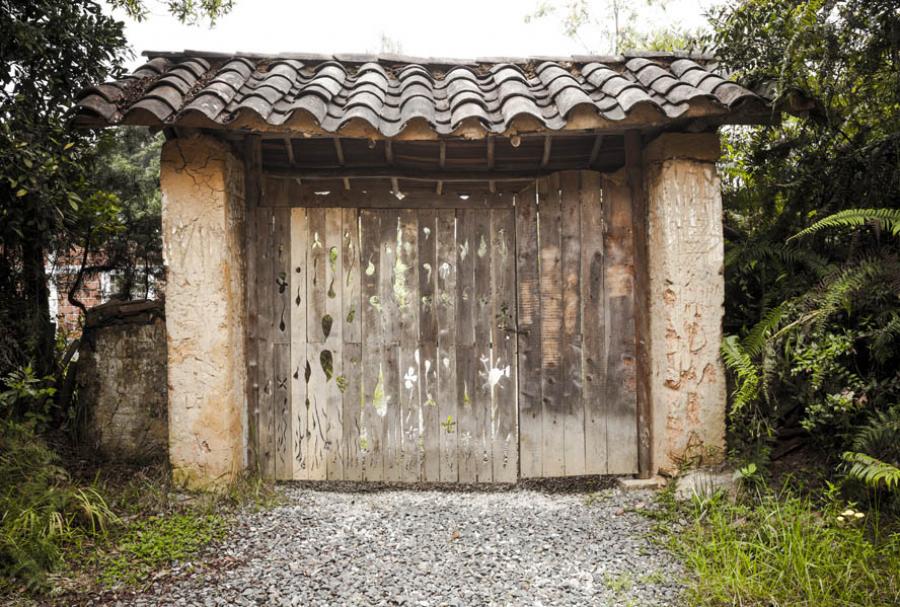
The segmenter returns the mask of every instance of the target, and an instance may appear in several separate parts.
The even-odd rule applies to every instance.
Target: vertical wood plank
[[[475,248],[474,255],[475,288],[474,293],[475,333],[474,362],[477,366],[477,372],[474,377],[475,386],[471,393],[473,399],[472,410],[476,431],[475,436],[476,482],[492,482],[493,477],[492,450],[492,424],[494,413],[489,377],[492,369],[492,342],[494,338],[494,328],[492,302],[493,298],[491,278],[492,242],[490,211],[472,211],[476,215],[472,244]]]
[[[489,385],[491,401],[491,429],[492,477],[494,482],[511,483],[516,481],[518,474],[518,446],[516,396],[517,376],[516,365],[515,230],[515,219],[512,209],[490,210],[492,299],[491,313],[493,337],[491,351],[492,360],[487,380]]]
[[[382,353],[384,348],[383,307],[380,300],[381,264],[381,213],[370,210],[360,210],[361,291],[362,369],[363,412],[359,440],[360,449],[363,459],[363,479],[371,481],[380,481],[384,479],[383,458],[384,422],[387,404],[385,400]]]
[[[399,315],[399,362],[400,380],[399,397],[401,432],[401,450],[402,467],[400,475],[401,480],[411,482],[421,479],[424,475],[423,413],[420,398],[421,379],[420,368],[422,354],[419,347],[419,306],[418,213],[413,210],[400,210],[396,246],[396,259],[393,278],[392,290]]]
[[[273,360],[274,368],[274,397],[275,463],[275,478],[279,480],[291,480],[293,476],[292,421],[290,377],[291,373],[290,362],[291,325],[290,321],[291,305],[288,279],[290,274],[290,208],[277,208],[272,210],[273,218],[273,269],[274,325],[273,329],[275,348]]]
[[[327,475],[326,433],[327,413],[327,388],[325,375],[322,366],[322,353],[324,340],[322,320],[327,313],[327,285],[326,276],[328,263],[325,236],[326,228],[325,209],[308,209],[307,274],[307,359],[305,373],[307,380],[309,437],[307,444],[308,479],[313,480],[324,480]]]
[[[458,416],[456,340],[457,334],[456,320],[458,307],[457,276],[456,218],[454,210],[439,210],[437,214],[437,228],[436,232],[437,248],[435,269],[436,281],[436,313],[438,349],[436,358],[439,426],[440,482],[455,482],[459,481],[457,452]]]
[[[306,262],[307,246],[307,225],[306,210],[302,208],[291,208],[291,257],[289,282],[290,302],[291,343],[290,347],[292,442],[293,478],[299,480],[308,479],[307,454],[307,443],[309,436],[307,416],[306,352],[307,338]]]
[[[565,475],[564,444],[564,430],[565,406],[562,400],[561,372],[562,358],[562,289],[560,225],[561,221],[560,187],[558,174],[539,181],[540,263],[540,283],[542,311],[540,329],[542,357],[543,426],[542,477],[558,477]]]
[[[345,380],[342,396],[343,420],[344,479],[357,481],[363,478],[364,455],[360,447],[360,431],[363,420],[362,365],[362,344],[360,287],[361,283],[359,217],[358,209],[345,208],[342,217],[342,242],[343,280],[341,286],[342,293],[343,319],[342,372]]]
[[[341,387],[345,382],[342,365],[343,332],[344,318],[342,300],[344,275],[342,250],[343,242],[343,211],[339,208],[326,208],[325,213],[326,273],[326,313],[320,322],[325,347],[322,352],[321,366],[326,378],[326,418],[325,422],[326,477],[331,480],[343,480],[343,403]],[[329,358],[331,366],[330,374],[328,368]]]
[[[606,342],[606,299],[604,291],[604,269],[603,237],[604,225],[602,211],[600,178],[598,173],[586,171],[581,173],[581,188],[580,192],[582,221],[581,276],[583,338],[582,362],[584,375],[585,445],[585,474],[607,474],[607,413],[605,396],[607,359]]]
[[[539,259],[537,192],[534,188],[529,188],[516,196],[516,273],[517,279],[519,402],[519,456],[520,476],[524,478],[536,478],[542,475],[543,426],[541,331],[541,300]]]
[[[604,282],[607,301],[607,349],[608,353],[606,390],[607,416],[608,474],[629,474],[637,472],[637,442],[635,364],[635,344],[632,216],[631,195],[628,186],[613,179],[605,179],[603,192],[604,216],[606,226]]]
[[[400,222],[399,212],[395,210],[385,210],[381,213],[380,302],[384,325],[384,341],[380,371],[386,408],[384,423],[383,457],[384,465],[384,481],[400,481],[403,477],[404,462],[403,426],[400,393],[402,382],[402,376],[400,370],[400,342],[402,331],[398,302],[394,294],[398,256],[397,245]]]
[[[259,381],[257,395],[258,410],[257,439],[257,456],[261,477],[268,479],[275,479],[274,376],[274,291],[275,284],[273,256],[274,244],[274,218],[270,208],[261,207],[257,208],[257,223],[259,234],[259,241],[257,261],[257,281],[256,290],[258,298],[258,364]]]
[[[246,293],[245,297],[246,311],[246,338],[247,390],[247,451],[248,467],[251,473],[259,473],[257,453],[258,402],[259,378],[258,311],[259,300],[257,288],[257,225],[258,213],[256,207],[249,204],[249,195],[245,226],[246,234],[246,257],[245,274]]]
[[[460,483],[469,483],[476,482],[478,469],[478,439],[480,434],[474,404],[475,391],[477,390],[478,364],[475,349],[475,318],[476,314],[475,265],[476,250],[478,245],[475,240],[476,210],[457,210],[457,229],[458,271],[457,276],[456,363],[458,415],[458,475]]]
[[[560,174],[561,184],[561,253],[562,291],[561,394],[564,430],[564,469],[567,476],[585,475],[585,452],[582,359],[581,276],[581,251],[582,227],[579,174],[575,171],[567,171]]]
[[[245,140],[244,151],[245,175],[245,223],[244,227],[245,255],[245,293],[244,298],[246,309],[245,329],[246,333],[245,346],[247,373],[246,395],[247,401],[247,455],[248,467],[252,473],[259,473],[256,443],[257,443],[259,374],[258,361],[259,348],[258,341],[258,298],[257,287],[258,237],[257,223],[260,198],[260,167],[261,157],[259,136],[249,135]]]
[[[437,212],[432,210],[423,210],[418,212],[418,318],[419,360],[418,369],[420,393],[419,397],[421,422],[420,434],[423,447],[423,461],[421,466],[419,480],[434,482],[440,481],[440,422],[437,405],[438,389],[438,364],[437,355],[438,339],[436,306],[437,262]]]
[[[636,397],[636,414],[638,449],[638,472],[642,478],[649,478],[657,472],[652,466],[653,422],[650,384],[652,373],[649,349],[650,316],[648,205],[644,189],[642,135],[638,130],[630,130],[625,133],[625,169],[631,197],[633,236],[633,262],[635,270],[634,291]]]

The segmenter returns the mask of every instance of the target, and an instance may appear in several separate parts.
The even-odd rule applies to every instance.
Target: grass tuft
[[[690,573],[685,597],[691,605],[712,607],[730,605],[778,607],[878,607],[900,604],[900,534],[884,532],[875,517],[868,517],[832,499],[820,505],[807,498],[788,494],[778,495],[767,493],[747,503],[733,503],[721,495],[677,505],[670,496],[663,498],[665,519],[657,528],[667,532],[671,549],[681,558]]]

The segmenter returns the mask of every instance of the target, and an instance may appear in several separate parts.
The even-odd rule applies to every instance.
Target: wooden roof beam
[[[340,138],[338,136],[333,138],[337,160],[340,167],[343,167],[345,164],[345,158]],[[349,177],[343,177],[342,181],[344,185],[345,190],[350,190],[351,188]]]
[[[489,171],[493,171],[495,164],[495,140],[493,135],[489,135],[487,139],[487,163]],[[489,183],[489,191],[493,194],[496,190],[495,183],[492,179]]]
[[[270,168],[264,170],[265,175],[280,178],[327,179],[335,180],[346,179],[389,179],[393,178],[416,181],[441,181],[446,183],[488,181],[515,181],[532,180],[550,172],[545,170],[493,171],[464,171],[454,170],[442,171],[405,169],[397,167],[347,167],[335,169],[300,168]]]
[[[588,162],[587,167],[588,169],[592,168],[595,164],[601,150],[604,137],[603,135],[597,135],[594,141]]]

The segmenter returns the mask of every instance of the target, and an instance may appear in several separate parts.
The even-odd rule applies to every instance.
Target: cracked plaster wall
[[[167,141],[162,150],[161,175],[164,256],[167,272],[166,315],[168,354],[169,428],[169,454],[175,481],[189,488],[208,488],[228,482],[245,467],[245,386],[243,276],[244,184],[243,165],[225,144],[209,137],[199,136]]]
[[[665,135],[648,147],[645,156],[645,184],[648,207],[648,260],[649,268],[651,397],[653,434],[652,457],[654,470],[673,472],[680,463],[710,463],[721,458],[724,451],[726,397],[726,381],[720,351],[724,297],[722,210],[720,183],[714,162],[719,153],[716,135]]]

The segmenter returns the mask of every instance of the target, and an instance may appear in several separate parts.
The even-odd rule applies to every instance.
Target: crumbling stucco
[[[161,165],[164,256],[167,272],[166,312],[168,341],[169,454],[176,482],[190,488],[208,488],[229,482],[245,465],[245,390],[243,272],[244,187],[243,166],[225,144],[207,136],[169,140],[163,147]]]
[[[713,159],[719,146],[715,136],[694,136],[693,146],[706,147],[687,157],[666,158],[664,150],[691,150],[693,145],[651,146],[645,156],[645,184],[648,208],[649,321],[653,452],[653,469],[670,472],[683,463],[716,461],[724,452],[726,388],[724,370],[720,355],[721,328],[724,306],[722,207],[719,181]]]
[[[86,328],[79,347],[78,372],[78,399],[88,413],[84,439],[103,457],[118,461],[148,462],[165,456],[167,449],[166,333],[164,319],[159,315],[144,315],[142,319]]]

